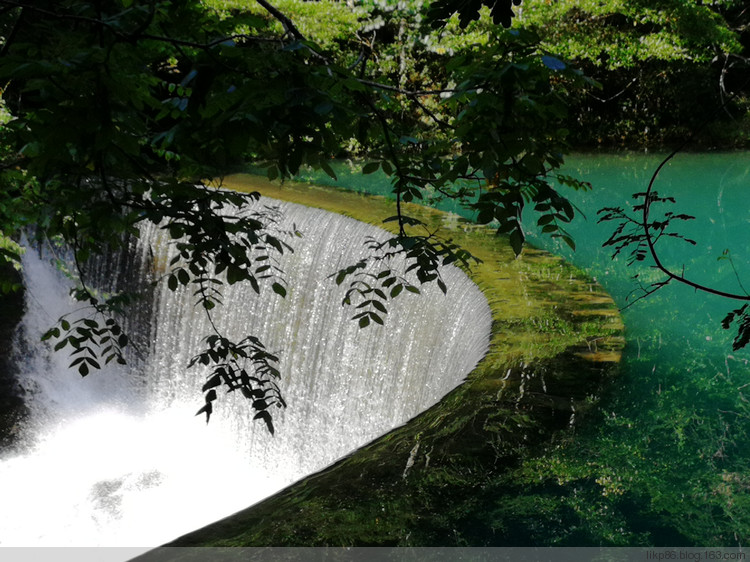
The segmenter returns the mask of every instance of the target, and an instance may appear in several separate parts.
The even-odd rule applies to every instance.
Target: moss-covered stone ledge
[[[468,273],[488,298],[494,318],[489,352],[463,384],[429,410],[322,471],[304,479],[256,505],[176,540],[167,546],[465,546],[514,544],[497,504],[503,475],[539,444],[547,443],[555,433],[580,423],[618,362],[623,343],[622,325],[614,304],[601,288],[564,261],[530,247],[516,260],[506,241],[492,231],[466,223],[450,215],[419,206],[409,206],[406,212],[433,226],[441,225],[453,240],[484,261]],[[322,208],[380,226],[382,219],[393,214],[393,204],[384,199],[306,185],[290,184],[278,185],[253,176],[235,176],[225,183],[230,188],[257,190],[267,196]]]

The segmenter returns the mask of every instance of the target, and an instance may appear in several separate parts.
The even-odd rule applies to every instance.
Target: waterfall
[[[127,366],[110,367],[83,378],[67,367],[68,356],[39,341],[41,334],[72,307],[66,280],[47,261],[31,250],[24,255],[27,307],[18,338],[20,378],[31,412],[17,450],[0,455],[0,546],[154,546],[252,504],[304,476],[321,469],[433,405],[464,379],[487,350],[491,319],[488,304],[476,286],[458,269],[448,266],[441,270],[448,289],[447,297],[434,286],[423,286],[421,295],[402,293],[391,305],[383,327],[375,324],[361,330],[351,318],[353,310],[340,305],[346,287],[337,287],[329,275],[363,258],[365,237],[387,238],[385,231],[345,217],[293,204],[263,199],[257,204],[278,206],[287,225],[295,224],[304,236],[290,241],[296,251],[284,255],[278,262],[290,287],[285,299],[264,287],[259,297],[243,283],[224,288],[223,304],[214,316],[220,328],[231,336],[257,335],[280,358],[281,388],[289,408],[274,412],[275,435],[271,436],[262,422],[254,421],[247,399],[220,393],[210,424],[193,415],[201,405],[205,372],[185,367],[210,331],[205,313],[194,305],[191,290],[170,291],[162,282],[132,316],[130,330],[142,354]],[[98,269],[102,286],[110,283],[118,268],[148,280],[162,273],[174,250],[160,229],[145,230],[124,263],[118,260]]]

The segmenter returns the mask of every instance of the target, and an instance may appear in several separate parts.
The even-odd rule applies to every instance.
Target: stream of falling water
[[[385,238],[386,232],[336,214],[264,199],[258,204],[279,206],[288,227],[294,224],[304,235],[292,241],[296,252],[285,254],[279,263],[290,286],[286,299],[265,288],[260,297],[241,283],[225,289],[224,304],[216,318],[222,330],[239,338],[253,333],[281,357],[281,387],[289,408],[275,412],[276,435],[270,436],[241,397],[220,396],[209,424],[194,415],[201,403],[205,372],[185,367],[210,331],[205,315],[195,307],[189,291],[172,292],[161,282],[144,309],[132,315],[130,330],[143,355],[128,367],[108,368],[83,379],[66,365],[70,361],[65,352],[54,353],[39,337],[62,315],[75,308],[68,295],[69,284],[47,260],[30,250],[24,256],[27,310],[19,330],[17,350],[21,386],[25,389],[30,412],[16,449],[0,454],[0,546],[155,546],[247,506],[329,464],[423,411],[459,384],[487,351],[491,319],[489,308],[480,290],[456,267],[443,268],[449,295],[427,285],[421,295],[403,294],[392,304],[384,328],[376,325],[361,330],[350,318],[354,312],[341,306],[344,288],[335,286],[330,274],[364,257],[366,236]],[[128,263],[118,268],[146,280],[159,275],[174,249],[158,229],[144,232]],[[116,273],[104,269],[100,283],[106,286]]]

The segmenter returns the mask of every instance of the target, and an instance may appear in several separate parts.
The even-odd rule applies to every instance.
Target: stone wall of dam
[[[483,260],[469,272],[490,305],[492,323],[489,350],[463,383],[432,407],[323,470],[309,476],[261,502],[171,542],[143,557],[192,555],[187,546],[331,546],[503,546],[520,544],[523,538],[513,533],[513,496],[508,477],[523,459],[542,454],[544,449],[595,419],[595,404],[616,373],[623,343],[623,325],[613,301],[594,281],[559,258],[529,247],[516,260],[506,241],[489,231],[428,208],[409,206],[406,213],[444,231],[451,239]],[[229,186],[328,208],[355,218],[376,222],[394,213],[386,200],[305,185],[276,185],[251,176],[233,178]]]

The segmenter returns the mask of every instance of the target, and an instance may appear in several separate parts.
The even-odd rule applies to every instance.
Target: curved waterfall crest
[[[428,408],[463,381],[488,349],[491,315],[486,299],[464,273],[450,265],[441,271],[449,294],[427,284],[420,295],[402,294],[391,306],[384,325],[359,329],[351,309],[340,305],[346,288],[337,286],[330,275],[366,256],[365,238],[385,239],[389,234],[376,227],[322,210],[262,198],[257,204],[278,206],[289,229],[292,225],[304,235],[291,241],[295,251],[278,258],[289,288],[285,299],[263,286],[260,296],[243,284],[224,286],[223,305],[213,311],[218,327],[230,337],[258,336],[280,358],[280,386],[289,408],[274,412],[276,435],[270,436],[242,396],[220,396],[209,424],[193,416],[200,403],[206,373],[199,368],[185,369],[211,328],[202,309],[195,307],[190,289],[173,291],[159,283],[143,309],[134,313],[129,331],[142,331],[133,338],[149,352],[129,367],[81,378],[66,367],[68,361],[39,343],[39,335],[66,310],[65,285],[50,266],[29,252],[25,259],[28,305],[22,331],[31,351],[23,356],[21,378],[30,393],[31,422],[28,427],[29,452],[0,460],[0,497],[10,498],[0,510],[0,545],[156,545],[248,505],[302,477],[321,469]],[[143,232],[139,243],[117,267],[145,279],[156,277],[175,252],[162,230],[153,227]],[[51,465],[67,474],[56,475],[43,502],[13,492],[26,473],[42,477]],[[111,265],[99,268],[103,286],[112,281]]]

